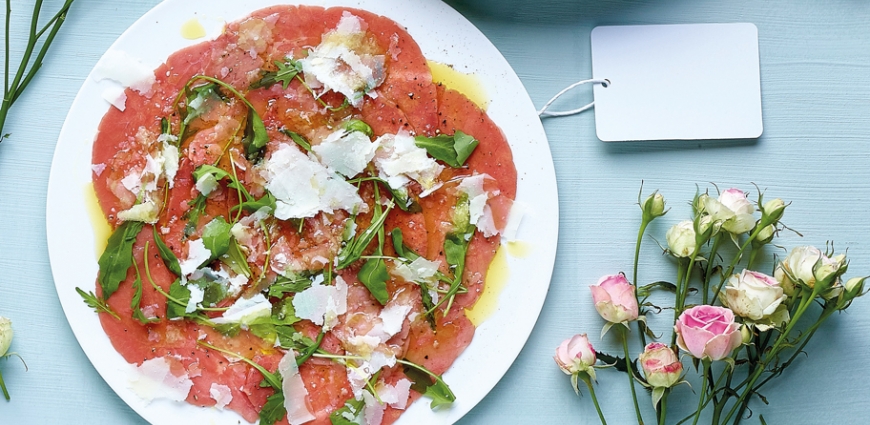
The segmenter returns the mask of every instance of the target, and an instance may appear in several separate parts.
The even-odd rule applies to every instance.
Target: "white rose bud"
[[[696,238],[693,221],[689,220],[685,220],[671,227],[666,234],[666,238],[670,252],[677,257],[689,257],[695,252],[696,246]]]
[[[781,267],[784,273],[794,282],[805,286],[812,289],[815,285],[816,279],[813,271],[817,262],[824,256],[817,248],[810,246],[795,247],[782,262]]]
[[[660,193],[656,192],[651,195],[643,202],[642,207],[643,215],[645,220],[650,221],[658,217],[665,215],[665,205],[666,203],[664,197]]]
[[[765,203],[762,207],[762,222],[771,224],[779,221],[783,214],[786,206],[785,202],[781,198],[776,198],[772,200]]]
[[[782,263],[775,268],[774,277],[780,282],[780,286],[783,288],[785,294],[789,297],[793,297],[797,292],[796,288],[797,284],[795,281],[791,280],[787,273],[784,271]]]
[[[819,261],[815,266],[813,270],[813,274],[817,283],[821,283],[826,286],[831,286],[835,284],[837,277],[845,273],[847,264],[846,263],[845,255],[840,254],[830,258],[822,255]]]
[[[741,274],[733,274],[728,280],[722,298],[723,303],[739,316],[757,321],[772,315],[780,304],[785,301],[787,297],[779,283],[775,278],[761,273],[748,270],[744,270]]]
[[[718,199],[705,198],[705,210],[711,215],[714,220],[722,223],[722,228],[733,234],[742,234],[747,232],[755,226],[755,220],[753,216],[755,209],[751,203],[746,198],[745,193],[738,189],[731,189],[723,191],[720,195]]]
[[[7,318],[0,316],[0,357],[3,357],[7,352],[11,344],[13,336],[13,331],[11,325],[11,320]]]

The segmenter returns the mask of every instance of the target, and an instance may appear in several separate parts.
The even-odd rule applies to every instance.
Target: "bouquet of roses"
[[[642,215],[635,252],[632,282],[623,274],[604,276],[591,289],[595,308],[605,321],[602,336],[612,329],[618,330],[624,351],[624,358],[596,352],[584,333],[563,342],[556,350],[555,361],[571,379],[572,387],[579,393],[579,380],[586,384],[602,424],[607,423],[594,393],[595,368],[612,367],[627,373],[638,424],[644,423],[635,387],[640,385],[649,391],[658,424],[697,422],[705,410],[712,415],[711,424],[737,424],[744,418],[754,396],[764,400],[759,390],[793,363],[822,324],[834,313],[848,308],[856,297],[862,296],[865,277],[844,278],[848,264],[844,254],[834,254],[832,246],[823,251],[811,246],[796,247],[781,261],[764,261],[768,250],[764,249],[786,227],[780,222],[787,205],[781,198],[764,202],[760,194],[754,206],[739,189],[728,189],[715,198],[706,193],[697,193],[692,202],[693,218],[675,225],[666,232],[667,248],[662,248],[677,264],[676,281],[635,286],[641,242],[648,224],[667,213],[664,198],[657,191],[640,202]],[[668,395],[677,384],[686,383],[686,369],[678,353],[691,359],[692,369],[700,375],[701,387],[694,392],[698,395],[696,412],[678,421],[667,417]],[[662,314],[673,310],[673,332],[668,343],[656,341],[657,336],[647,325],[646,314]],[[657,306],[648,300],[652,291],[667,291],[673,295],[673,306]],[[629,341],[634,326],[638,345],[644,349],[636,358],[632,358]],[[759,273],[760,267],[770,267],[772,274]]]

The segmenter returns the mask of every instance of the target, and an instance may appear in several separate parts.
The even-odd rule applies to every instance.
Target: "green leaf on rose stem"
[[[638,297],[647,297],[653,290],[658,288],[663,289],[670,292],[675,293],[677,288],[675,284],[665,281],[659,281],[644,285],[637,288],[637,293]]]
[[[297,133],[285,128],[283,128],[278,131],[294,140],[293,141],[307,152],[311,152],[311,147],[310,143]]]
[[[626,363],[625,358],[620,357],[616,356],[612,356],[605,353],[596,351],[596,355],[597,359],[610,366],[612,366],[617,370],[623,372],[627,372]],[[637,366],[637,361],[634,361],[633,365],[635,371]]]
[[[440,376],[436,375],[419,365],[409,365],[407,361],[402,361],[403,367],[403,371],[412,383],[411,388],[427,397],[431,398],[430,408],[434,409],[440,406],[448,406],[454,402],[456,398],[454,394]]]
[[[360,282],[364,284],[369,291],[381,305],[385,305],[389,300],[389,293],[385,282],[390,278],[383,258],[369,258],[360,269],[357,276]]]
[[[144,224],[138,221],[124,221],[110,236],[105,250],[98,260],[99,270],[98,282],[102,290],[102,298],[107,299],[118,289],[119,285],[126,277],[133,260],[132,248],[135,241]]]
[[[119,320],[121,319],[118,314],[114,312],[104,299],[99,298],[95,296],[93,292],[86,292],[78,287],[74,288],[82,298],[84,302],[98,313],[102,312],[106,313]]]
[[[763,417],[763,415],[759,415],[759,417],[761,425],[767,425],[767,423]]]
[[[156,230],[157,226],[153,226],[152,228],[155,245],[157,245],[158,251],[167,268],[177,276],[181,276],[180,264],[177,257],[173,252],[163,241]]]
[[[457,130],[454,135],[440,135],[433,137],[419,136],[415,137],[415,142],[416,146],[426,149],[428,154],[434,158],[440,160],[454,168],[458,168],[462,167],[467,159],[473,152],[480,142],[469,135]]]
[[[285,398],[282,391],[277,390],[273,394],[268,397],[259,414],[260,422],[261,425],[272,425],[283,418],[287,414],[284,404]]]
[[[210,250],[212,256],[203,264],[206,264],[222,256],[228,252],[230,248],[232,236],[230,231],[232,227],[223,217],[218,216],[203,227],[202,240],[205,247]]]
[[[654,410],[658,413],[658,405],[665,392],[666,388],[664,387],[654,387],[652,390],[651,399]]]

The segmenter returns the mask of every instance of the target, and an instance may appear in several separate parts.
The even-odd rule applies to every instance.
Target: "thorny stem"
[[[703,360],[704,369],[703,374],[701,389],[702,389],[699,397],[699,401],[698,405],[693,422],[693,425],[697,424],[701,413],[705,405],[705,400],[707,392],[707,388],[708,376],[710,370],[711,360]]]

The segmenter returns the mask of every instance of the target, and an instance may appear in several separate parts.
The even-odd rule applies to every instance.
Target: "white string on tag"
[[[562,116],[567,116],[577,114],[587,110],[594,106],[594,102],[588,104],[580,108],[572,110],[564,111],[548,112],[547,110],[556,100],[567,92],[576,87],[587,84],[600,84],[604,87],[606,87],[610,84],[610,80],[606,79],[587,79],[589,80],[584,80],[574,83],[562,90],[550,99],[538,112],[540,118],[551,116],[555,117]]]

